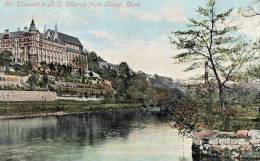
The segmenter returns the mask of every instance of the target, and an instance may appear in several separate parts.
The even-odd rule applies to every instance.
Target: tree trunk
[[[225,110],[224,97],[223,93],[224,95],[223,91],[224,93],[224,91],[222,86],[220,84],[219,86],[219,95],[220,109],[220,110],[222,114]]]
[[[208,83],[208,92],[209,96],[208,100],[209,98],[208,103],[208,111],[211,112],[212,110],[213,101],[212,97],[212,93],[210,83]]]

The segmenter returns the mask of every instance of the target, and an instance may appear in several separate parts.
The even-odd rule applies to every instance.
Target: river
[[[103,112],[50,117],[46,117],[26,119],[8,120],[0,121],[0,161],[192,161],[191,148],[191,139],[185,138],[179,135],[177,130],[173,129],[169,126],[169,121],[155,113],[147,112],[139,112],[120,111],[116,112]]]

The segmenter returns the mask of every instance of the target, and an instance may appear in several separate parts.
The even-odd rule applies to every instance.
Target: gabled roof
[[[60,41],[67,43],[74,44],[74,45],[83,46],[77,37],[72,36],[62,33],[58,32],[58,37]],[[47,33],[48,31],[51,32],[53,35],[55,31],[48,29]]]
[[[40,36],[41,38],[46,40],[54,42],[58,42],[62,44],[66,44],[60,40],[54,40],[53,33],[51,33],[51,37],[50,40],[47,36],[47,33],[43,34],[41,32]]]

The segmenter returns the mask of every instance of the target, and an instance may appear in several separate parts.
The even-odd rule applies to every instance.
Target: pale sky
[[[3,31],[8,28],[13,31],[20,27],[22,30],[24,26],[29,26],[32,16],[35,20],[36,25],[41,32],[45,23],[48,28],[54,28],[55,23],[58,22],[59,31],[64,33],[73,35],[79,37],[85,48],[90,51],[96,51],[98,55],[112,63],[118,63],[125,61],[136,71],[140,70],[152,74],[156,73],[160,75],[172,77],[174,79],[185,79],[197,73],[183,73],[184,65],[175,65],[172,58],[178,51],[172,47],[169,41],[168,36],[171,31],[175,31],[184,28],[188,18],[196,16],[195,11],[197,7],[206,3],[206,0],[118,0],[61,0],[2,0],[0,3],[0,14],[1,20],[0,29]],[[235,13],[231,23],[239,24],[241,27],[241,32],[253,38],[260,37],[260,18],[247,18],[238,17]],[[217,0],[217,6],[221,9],[227,9],[231,7],[237,8],[248,4],[251,0]],[[80,2],[75,6],[65,6],[70,2]],[[21,3],[16,2],[33,2],[33,4],[24,4],[20,7]],[[115,8],[106,6],[108,2],[113,3]],[[127,1],[138,6],[131,5],[131,7],[127,6]],[[119,2],[121,7],[117,8]]]

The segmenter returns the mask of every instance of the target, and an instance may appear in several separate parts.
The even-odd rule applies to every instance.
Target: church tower
[[[29,44],[30,44],[28,48],[28,53],[29,51],[28,57],[30,62],[33,64],[39,61],[38,57],[39,49],[37,44],[38,44],[40,38],[40,34],[36,27],[34,20],[35,19],[32,19],[29,30],[29,32],[31,36],[32,37],[28,40],[30,41]]]
[[[37,31],[36,26],[34,20],[35,19],[32,19],[29,30],[29,32]]]

